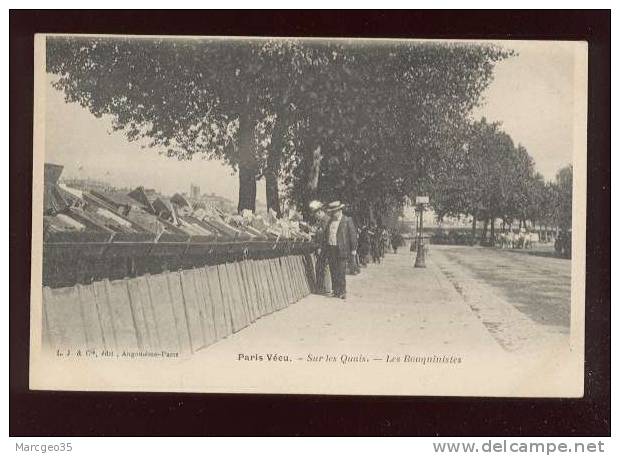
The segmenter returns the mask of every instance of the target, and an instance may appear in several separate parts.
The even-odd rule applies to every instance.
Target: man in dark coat
[[[399,247],[403,245],[404,241],[404,240],[401,234],[395,230],[394,230],[392,235],[391,238],[391,243],[394,253],[395,254],[396,254]]]
[[[326,229],[330,219],[328,215],[325,213],[323,204],[318,201],[312,201],[309,205],[310,212],[312,216],[315,230],[314,241],[318,247],[316,253],[316,286],[315,293],[320,294],[331,294],[331,282],[326,275],[328,260],[325,244]]]
[[[371,246],[369,230],[367,226],[365,226],[359,231],[358,240],[358,253],[360,261],[360,265],[363,267],[366,267],[368,263],[368,257],[370,253],[370,244]]]
[[[355,256],[357,248],[357,231],[351,218],[342,214],[342,210],[345,206],[338,201],[335,201],[328,204],[325,208],[326,212],[330,215],[330,220],[325,231],[325,247],[327,252],[332,282],[333,296],[346,300],[346,268],[347,262],[350,256]]]

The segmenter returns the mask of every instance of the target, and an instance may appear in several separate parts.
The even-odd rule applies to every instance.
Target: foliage
[[[498,218],[509,224],[516,220],[522,225],[528,221],[533,225],[537,223],[569,228],[571,217],[572,178],[572,167],[567,167],[559,171],[555,182],[546,183],[540,173],[535,172],[534,161],[523,145],[515,146],[509,135],[502,131],[500,123],[489,123],[484,119],[472,123],[462,130],[461,145],[445,157],[442,172],[437,175],[432,187],[432,195],[433,205],[439,217],[447,216],[471,215],[478,219],[494,222]]]
[[[479,103],[481,95],[492,79],[493,64],[511,54],[492,45],[442,44],[390,41],[370,44],[352,40],[252,40],[55,37],[47,39],[47,71],[59,76],[55,84],[69,102],[77,102],[97,116],[110,115],[115,129],[123,131],[129,140],[147,139],[149,147],[163,148],[170,158],[191,159],[196,155],[223,160],[239,171],[240,187],[239,209],[254,208],[256,178],[268,178],[268,202],[279,207],[276,176],[281,177],[290,201],[304,209],[308,198],[341,199],[365,216],[381,211],[387,206],[398,206],[415,193],[431,190],[450,169],[450,156],[459,145],[471,109]]]

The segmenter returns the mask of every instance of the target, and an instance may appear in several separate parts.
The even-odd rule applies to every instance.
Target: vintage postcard
[[[299,394],[536,397],[582,397],[584,378],[586,147],[588,50],[586,42],[191,37],[96,35],[36,35],[35,46],[34,150],[30,362],[30,388],[41,390],[135,391]]]

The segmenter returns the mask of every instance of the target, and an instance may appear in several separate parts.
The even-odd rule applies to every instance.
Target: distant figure
[[[512,249],[516,248],[516,242],[517,242],[515,233],[514,233],[511,228],[509,235],[509,244]]]
[[[350,254],[347,263],[346,274],[351,275],[356,275],[361,272],[360,263],[358,252]],[[349,212],[345,209],[343,212],[343,216],[349,218],[350,222],[355,230],[355,245],[359,246],[359,233],[354,221]]]
[[[499,234],[499,247],[502,249],[506,249],[508,246],[509,241],[508,240],[508,234],[504,231]]]
[[[333,296],[342,299],[346,299],[346,267],[348,259],[357,255],[357,231],[351,218],[343,215],[342,210],[345,206],[338,201],[335,201],[328,204],[325,209],[330,216],[330,220],[325,232],[325,244],[328,256],[333,292]]]
[[[390,240],[390,236],[388,230],[384,228],[382,231],[382,241],[381,248],[382,246],[381,255],[383,258],[385,255],[385,250],[389,248]]]
[[[526,235],[526,230],[525,228],[521,228],[518,238],[518,248],[522,249],[523,248],[525,247]]]
[[[369,230],[369,234],[370,238],[371,246],[372,259],[373,263],[380,264],[381,262],[381,245],[383,241],[381,230],[377,227],[373,226],[371,230]]]
[[[557,255],[564,258],[571,258],[572,253],[572,233],[570,230],[562,229],[558,233],[555,239],[554,244],[554,248]]]
[[[384,258],[385,254],[385,251],[388,239],[389,239],[389,235],[387,235],[386,230],[380,227],[377,227],[377,240],[378,254],[380,258]]]
[[[404,242],[404,239],[402,235],[396,231],[394,231],[391,238],[391,242],[392,248],[395,255],[397,252],[398,248],[402,246]]]
[[[369,230],[367,226],[363,226],[359,231],[358,238],[358,253],[360,265],[362,267],[366,267],[368,263],[368,257],[370,253],[371,248],[370,247],[371,244],[370,239]]]

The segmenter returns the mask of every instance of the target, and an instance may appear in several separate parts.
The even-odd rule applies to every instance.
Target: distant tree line
[[[426,43],[407,41],[379,41],[371,44],[353,40],[251,40],[70,37],[47,38],[47,71],[57,76],[54,84],[69,102],[77,102],[96,116],[110,116],[114,129],[122,131],[129,140],[146,140],[147,147],[157,147],[176,159],[206,158],[223,160],[239,173],[238,210],[255,210],[256,181],[265,178],[267,206],[280,216],[283,198],[305,212],[309,199],[339,199],[349,204],[359,218],[371,221],[404,204],[413,194],[430,193],[441,214],[468,213],[494,228],[496,218],[543,221],[548,214],[533,196],[547,185],[534,175],[532,161],[522,148],[517,147],[493,124],[470,122],[470,114],[492,79],[494,65],[512,53],[493,45]]]
[[[489,123],[484,119],[469,124],[461,131],[460,144],[443,157],[439,163],[434,174],[431,189],[433,205],[438,217],[468,215],[472,217],[472,240],[477,237],[477,223],[482,222],[481,241],[493,243],[495,238],[496,223],[501,223],[502,230],[516,222],[519,228],[534,228],[547,229],[551,227],[570,230],[572,218],[572,165],[559,170],[554,181],[546,182],[541,174],[535,171],[534,161],[522,145],[515,145],[509,135],[501,130],[499,123]]]

